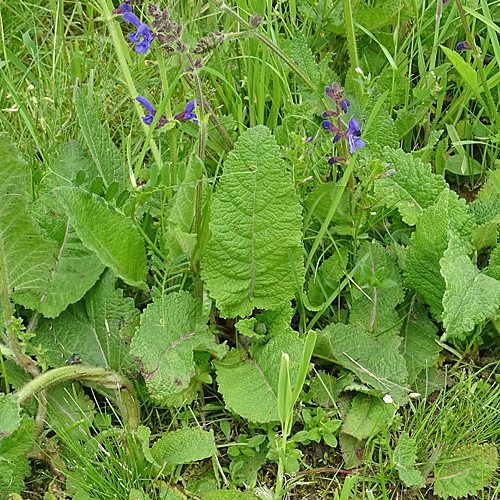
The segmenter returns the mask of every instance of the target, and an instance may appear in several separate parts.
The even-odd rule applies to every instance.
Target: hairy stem
[[[121,375],[117,373],[101,367],[79,366],[71,365],[50,370],[33,379],[18,390],[16,394],[19,404],[23,405],[32,397],[37,394],[56,384],[71,380],[78,380],[84,383],[89,382],[101,385],[106,388],[119,390],[124,411],[127,417],[129,429],[133,431],[137,430],[140,420],[140,413],[133,387],[130,381]]]
[[[359,63],[353,16],[352,13],[351,0],[342,0],[346,31],[346,36],[351,68],[355,69],[359,67]],[[356,86],[357,96],[359,100],[362,94],[362,90],[360,82],[355,82]]]

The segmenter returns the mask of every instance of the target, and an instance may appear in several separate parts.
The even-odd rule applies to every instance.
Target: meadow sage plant
[[[347,113],[351,102],[343,97],[344,91],[335,81],[331,87],[327,86],[325,90],[326,95],[330,97],[336,106],[336,110],[328,110],[323,113],[323,118],[332,117],[337,117],[336,124],[329,120],[322,121],[322,128],[335,134],[332,142],[335,144],[343,138],[347,139],[349,147],[350,155],[354,154],[357,149],[365,146],[365,142],[360,139],[361,133],[358,122],[353,118],[350,119],[347,132],[342,129],[342,123],[341,119],[342,113]],[[340,161],[345,161],[345,157],[331,156],[328,161],[329,164],[334,164]]]

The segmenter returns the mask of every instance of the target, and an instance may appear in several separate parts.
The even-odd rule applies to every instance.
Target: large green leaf
[[[283,351],[289,355],[290,363],[290,381],[295,382],[302,357],[304,343],[293,330],[288,327],[277,334],[267,342],[254,342],[250,349],[251,359],[246,359],[246,352],[239,350],[232,350],[222,362],[215,362],[219,389],[225,400],[226,406],[248,420],[261,423],[279,420],[278,405],[278,390],[279,368]]]
[[[407,385],[408,375],[405,361],[400,352],[401,337],[390,333],[375,336],[362,327],[338,323],[329,325],[322,331],[318,333],[318,339],[316,344],[315,353],[325,359],[330,359],[339,363],[356,374],[360,380],[385,394],[389,394],[398,405],[404,400],[410,391]]]
[[[441,192],[448,187],[443,177],[433,174],[430,165],[425,163],[400,149],[396,150],[386,148],[383,152],[383,160],[388,163],[395,173],[389,177],[383,177],[375,181],[374,185],[375,189],[374,195],[380,203],[388,207],[393,207],[398,209],[404,221],[410,225],[414,225],[425,209],[433,205]]]
[[[24,163],[19,157],[18,153],[5,134],[0,134],[0,244],[2,252],[0,266],[0,281],[6,280],[9,292],[14,300],[25,307],[37,310],[58,255],[57,246],[44,239],[35,226],[28,208],[27,175]],[[4,317],[3,307],[0,311],[0,320]]]
[[[42,346],[45,350],[44,356],[53,367],[65,366],[74,353],[86,364],[96,366],[108,367],[126,374],[136,368],[136,364],[128,352],[128,348],[121,336],[120,331],[138,316],[132,298],[123,299],[123,291],[114,287],[115,280],[113,272],[108,269],[94,286],[79,303],[70,306],[54,320],[44,319],[40,320],[35,331],[36,336],[32,341],[34,346]]]
[[[211,224],[212,237],[205,250],[202,262],[202,276],[223,317],[245,316],[250,314],[255,307],[265,309],[273,308],[285,300],[293,298],[298,285],[302,284],[304,275],[303,252],[301,237],[301,208],[294,191],[289,172],[280,157],[276,142],[266,127],[258,126],[246,131],[238,140],[225,165],[224,173],[213,197]]]
[[[203,500],[251,500],[256,498],[255,496],[249,493],[245,493],[235,489],[229,490],[216,490],[208,492],[203,495]]]
[[[54,192],[60,198],[80,239],[87,248],[95,252],[103,264],[112,268],[118,276],[131,285],[146,288],[145,281],[147,274],[146,254],[143,239],[127,218],[119,212],[112,213],[103,201],[97,197],[77,188],[63,187]]]
[[[443,300],[443,325],[446,330],[445,336],[454,339],[465,339],[468,332],[472,331],[475,325],[495,316],[500,306],[500,281],[495,279],[480,272],[469,258],[470,246],[450,230],[452,234],[448,247],[441,261],[441,271],[446,283],[446,290]]]
[[[356,281],[361,290],[355,289],[357,292],[349,313],[349,322],[354,325],[360,325],[376,334],[384,332],[399,332],[401,327],[400,320],[395,308],[404,300],[404,292],[400,272],[394,260],[380,243],[374,242],[365,242],[360,246],[357,263],[362,272],[356,277]]]
[[[498,453],[495,444],[476,444],[472,445],[464,445],[457,449],[447,461],[441,465],[436,466],[434,471],[435,475],[434,493],[440,497],[446,499],[450,496],[454,498],[463,497],[474,494],[489,484],[490,480],[498,465]]]
[[[11,493],[19,493],[23,492],[25,487],[24,478],[30,475],[31,469],[26,454],[34,444],[34,424],[32,419],[24,416],[19,427],[9,435],[0,437],[0,492],[4,495]]]
[[[109,136],[109,128],[102,125],[97,116],[94,104],[90,102],[88,98],[79,87],[75,87],[75,106],[82,131],[99,174],[106,188],[114,181],[118,182],[120,191],[123,187],[123,176],[122,156],[114,144]]]
[[[290,50],[291,56],[295,63],[309,78],[315,85],[318,85],[320,77],[318,67],[310,48],[309,47],[305,36],[300,30],[295,30],[295,32],[291,42]]]
[[[441,348],[437,343],[438,338],[436,334],[438,329],[429,317],[428,308],[422,304],[416,303],[410,310],[408,315],[404,323],[402,334],[403,339],[402,346],[402,353],[406,360],[408,371],[408,380],[411,386],[414,382],[421,371],[429,370],[434,365],[438,358]]]
[[[448,231],[450,227],[455,227],[467,240],[471,237],[474,224],[471,217],[467,212],[464,200],[458,200],[458,196],[450,190],[444,190],[438,197],[437,203],[426,209],[417,224],[409,246],[405,261],[405,268],[404,272],[406,284],[423,295],[433,315],[440,320],[443,309],[442,301],[446,286],[440,267],[440,261],[448,247],[449,238]]]
[[[131,353],[139,360],[142,374],[146,382],[151,398],[159,404],[167,405],[182,404],[188,390],[193,395],[191,384],[195,373],[195,365],[193,357],[193,350],[207,351],[222,358],[227,351],[227,345],[215,345],[214,336],[208,330],[206,325],[208,318],[202,311],[202,302],[198,299],[193,298],[187,291],[164,296],[150,303],[141,316],[141,326],[131,342]]]
[[[38,310],[46,317],[57,317],[70,304],[78,301],[96,282],[105,267],[99,260],[94,252],[84,247],[72,226],[70,217],[68,217],[58,201],[50,192],[38,199],[36,203],[32,206],[33,214],[42,232],[48,240],[52,241],[57,245],[58,255],[54,261],[52,271],[48,277],[43,296],[38,301]],[[37,299],[34,293],[33,300]]]

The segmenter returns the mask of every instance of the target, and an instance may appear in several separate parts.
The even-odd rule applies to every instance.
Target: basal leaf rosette
[[[279,153],[277,143],[267,127],[258,126],[246,131],[238,140],[225,165],[224,173],[217,187],[213,198],[210,227],[212,235],[203,255],[201,274],[223,317],[247,316],[256,308],[269,309],[294,296],[296,289],[296,276],[300,285],[303,281],[304,273],[300,203],[294,191],[290,175]]]

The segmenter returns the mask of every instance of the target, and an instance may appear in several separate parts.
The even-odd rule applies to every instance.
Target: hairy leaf
[[[248,316],[255,307],[269,309],[294,296],[297,284],[294,273],[300,287],[304,276],[303,253],[301,238],[301,208],[293,188],[289,173],[280,157],[275,140],[265,126],[258,126],[246,131],[238,140],[225,165],[224,173],[213,197],[211,224],[212,237],[205,250],[202,261],[202,276],[223,317]]]
[[[438,358],[441,348],[437,343],[438,338],[436,334],[438,329],[428,316],[428,308],[422,304],[416,303],[410,310],[408,315],[405,321],[402,333],[403,338],[402,347],[402,353],[406,360],[408,371],[408,380],[410,385],[414,383],[417,377],[423,370],[427,370],[434,365]]]
[[[52,189],[62,186],[73,186],[77,180],[77,175],[84,176],[81,186],[89,190],[92,182],[99,174],[96,166],[92,159],[77,141],[70,141],[61,146],[58,151],[58,157],[51,163],[49,173],[42,179],[42,184],[45,188]]]
[[[417,224],[415,232],[412,236],[406,257],[404,274],[407,286],[417,291],[423,295],[433,315],[440,320],[443,309],[442,301],[446,286],[444,278],[441,274],[440,261],[448,247],[449,238],[448,231],[450,227],[454,227],[469,240],[474,226],[471,217],[467,214],[466,206],[463,200],[458,200],[457,194],[445,189],[440,195],[436,204],[426,209]]]
[[[357,290],[356,297],[352,304],[349,315],[349,322],[354,325],[361,326],[376,334],[387,332],[398,333],[401,327],[400,320],[395,308],[404,300],[404,294],[401,277],[399,270],[394,260],[379,242],[374,241],[370,243],[366,241],[360,246],[357,263],[362,265],[364,270],[369,276],[364,275],[356,277],[356,281],[361,290]],[[372,284],[366,281],[371,278]],[[380,272],[380,279],[376,276]]]
[[[0,437],[11,433],[18,428],[21,421],[19,404],[16,398],[11,394],[0,394],[0,413],[1,417],[0,424]]]
[[[151,448],[151,454],[155,461],[161,465],[165,463],[168,465],[175,464],[183,464],[208,458],[216,453],[215,443],[213,430],[206,431],[200,427],[196,428],[186,428],[167,433],[159,440],[155,442]]]
[[[44,356],[53,367],[66,366],[72,355],[76,354],[86,365],[109,367],[122,373],[127,373],[134,369],[136,365],[128,352],[128,348],[120,335],[120,330],[136,318],[137,314],[133,299],[129,298],[123,299],[123,290],[114,288],[115,279],[113,272],[108,269],[104,273],[94,287],[89,291],[81,301],[68,307],[63,313],[53,320],[45,319],[40,320],[35,331],[36,336],[32,341],[33,346],[42,346],[46,351]]]
[[[290,50],[292,59],[309,78],[315,85],[318,85],[320,77],[316,62],[310,48],[308,47],[306,38],[302,32],[296,29],[292,38]]]
[[[381,28],[402,20],[406,20],[414,18],[417,14],[413,9],[411,4],[402,3],[397,0],[376,0],[374,1],[360,1],[356,7],[356,21],[369,31],[373,32]]]
[[[410,438],[408,432],[404,431],[401,435],[394,451],[393,457],[394,463],[399,473],[400,478],[406,487],[415,486],[422,489],[425,485],[425,480],[419,471],[415,469],[415,465],[417,448],[417,444],[414,439]]]
[[[8,289],[14,301],[28,308],[37,309],[41,298],[45,292],[46,286],[57,257],[57,246],[45,240],[35,226],[28,207],[27,176],[23,160],[19,157],[17,151],[5,134],[0,134],[0,244],[2,248],[2,262],[0,262],[2,288],[4,287],[3,280],[6,279]],[[11,319],[4,316],[3,306],[0,310],[0,319]]]
[[[343,419],[341,430],[344,433],[354,437],[359,440],[363,440],[375,435],[390,422],[395,413],[395,407],[391,404],[386,403],[379,398],[365,394],[357,394],[353,400]]]
[[[104,184],[106,188],[114,181],[118,182],[120,192],[123,188],[123,177],[122,156],[109,137],[109,128],[102,125],[95,112],[95,107],[84,94],[80,87],[75,87],[75,106],[82,131],[100,176],[103,180]]]
[[[443,325],[446,330],[446,336],[455,339],[465,339],[467,333],[473,330],[474,326],[494,316],[500,306],[500,281],[479,272],[468,256],[470,250],[469,245],[450,230],[451,236],[449,245],[441,261],[441,271],[446,283],[446,290],[443,300]]]
[[[498,454],[496,446],[493,443],[483,444],[465,445],[457,449],[447,461],[442,466],[436,466],[434,472],[435,478],[434,489],[434,493],[441,498],[446,499],[450,496],[454,498],[463,497],[474,494],[482,489],[489,484],[490,480],[498,465]]]
[[[51,274],[47,277],[47,281],[43,295],[38,299],[36,308],[46,317],[56,317],[70,304],[74,303],[81,299],[85,294],[96,282],[105,267],[93,252],[84,247],[71,224],[71,218],[67,216],[58,201],[51,193],[47,193],[38,199],[32,208],[34,216],[40,228],[46,239],[55,242],[58,252],[53,261]],[[37,300],[35,292],[32,299]]]
[[[219,389],[223,396],[227,407],[250,421],[262,423],[279,420],[277,399],[278,391],[279,368],[283,351],[288,354],[290,359],[290,379],[294,385],[302,358],[303,342],[294,331],[288,327],[267,342],[253,342],[250,351],[253,359],[246,359],[246,352],[238,350],[232,350],[222,362],[215,362]]]
[[[353,382],[354,378],[354,374],[350,373],[345,373],[337,378],[322,371],[318,371],[316,376],[312,378],[310,385],[310,389],[314,395],[313,400],[320,406],[326,408],[330,408],[334,406],[339,395],[345,388]]]
[[[318,333],[318,339],[316,344],[315,353],[326,359],[334,360],[357,375],[360,380],[385,394],[390,394],[394,401],[399,404],[403,401],[410,391],[407,385],[408,375],[405,361],[400,352],[401,337],[393,334],[382,334],[378,336],[369,333],[362,327],[338,323],[329,325],[322,331]]]
[[[367,131],[363,133],[363,140],[367,141],[371,151],[381,152],[385,146],[396,149],[399,147],[398,136],[394,122],[387,109],[387,105],[382,105],[370,127]],[[380,92],[375,87],[371,92],[364,111],[364,117],[370,117],[375,106],[378,100],[381,96]]]
[[[342,454],[343,459],[347,468],[352,468],[359,467],[363,462],[362,458],[364,453],[366,442],[365,440],[359,440],[349,435],[345,434],[341,432],[339,435],[339,443],[341,448]]]
[[[383,160],[388,163],[395,173],[389,177],[382,177],[374,182],[374,195],[378,201],[388,207],[394,207],[398,209],[404,221],[410,225],[415,225],[418,219],[426,208],[431,207],[442,191],[447,188],[446,182],[442,176],[437,176],[431,172],[431,166],[427,164],[400,149],[396,150],[385,148],[382,156]]]
[[[227,345],[215,345],[214,336],[208,330],[206,324],[208,317],[202,312],[202,302],[198,299],[193,298],[187,291],[163,296],[160,300],[156,300],[149,304],[141,316],[141,326],[132,341],[131,352],[140,362],[142,374],[146,382],[151,398],[158,403],[167,405],[182,404],[185,393],[189,388],[195,373],[195,366],[193,358],[193,351],[198,350],[207,351],[219,357],[223,357],[227,351]]]
[[[0,437],[0,492],[4,495],[11,493],[19,493],[23,492],[25,487],[24,478],[30,475],[31,469],[29,462],[25,456],[34,443],[34,424],[32,419],[24,416],[19,427],[9,435]]]
[[[72,224],[84,245],[89,249],[95,252],[103,264],[112,268],[118,276],[130,285],[145,288],[145,281],[147,274],[146,254],[143,239],[125,216],[117,212],[111,213],[108,207],[96,197],[77,188],[59,188],[56,193],[66,208]]]

